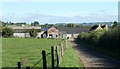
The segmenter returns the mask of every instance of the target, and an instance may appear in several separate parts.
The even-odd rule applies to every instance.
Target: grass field
[[[51,52],[51,46],[57,46],[60,42],[64,41],[60,39],[42,39],[26,38],[3,38],[2,41],[2,60],[3,62],[2,67],[17,67],[17,62],[19,62],[19,61],[25,64],[22,65],[22,67],[31,66],[29,67],[35,66],[33,65],[37,63],[35,62],[38,62],[42,57],[42,50],[44,50],[48,53]],[[61,61],[59,66],[62,67],[82,67],[82,64],[79,59],[75,52],[69,44],[69,42],[67,42],[67,48],[63,56],[62,57]],[[51,67],[51,55],[49,55],[46,57],[47,61],[47,67]],[[42,65],[42,61],[35,67],[42,67],[43,63]],[[55,61],[55,65],[56,67],[56,63]],[[56,56],[55,59],[56,61]]]
[[[42,50],[44,50],[48,52],[46,53],[51,52],[51,46],[55,46],[59,44],[62,40],[58,39],[36,39],[32,38],[34,39],[30,38],[3,38],[2,41],[2,49],[3,53],[2,54],[2,58],[3,62],[2,67],[17,67],[17,62],[22,61],[20,62],[24,62],[23,68],[25,66],[31,66],[31,67],[38,61],[39,61],[42,56]],[[50,58],[51,58],[50,54],[48,57],[47,55],[47,59],[49,59],[47,62],[48,66],[50,66],[51,62]],[[36,66],[42,67],[42,61]]]

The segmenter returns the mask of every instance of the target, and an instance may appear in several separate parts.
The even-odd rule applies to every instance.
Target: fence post
[[[62,51],[61,55],[63,56],[63,42],[61,42],[61,53]]]
[[[30,69],[30,67],[26,67],[26,69]]]
[[[59,65],[59,61],[58,50],[58,46],[56,46],[56,50],[57,58],[57,68]]]
[[[60,60],[62,56],[62,43],[60,43]]]
[[[21,69],[21,62],[18,62],[18,69]]]
[[[65,50],[67,46],[67,38],[65,41]]]
[[[63,55],[65,51],[65,41],[63,41]]]
[[[43,69],[47,69],[46,60],[46,53],[43,49],[42,53],[43,63]]]
[[[54,69],[54,46],[51,47],[51,51],[52,63],[52,69]]]

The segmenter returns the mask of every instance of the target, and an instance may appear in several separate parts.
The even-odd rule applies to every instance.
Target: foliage
[[[76,27],[76,25],[72,23],[70,23],[65,26],[67,27]]]
[[[37,39],[40,39],[40,37],[37,37]]]
[[[118,26],[118,24],[115,20],[114,23],[114,25],[112,27],[114,28]]]
[[[31,26],[34,26],[34,23],[31,23]]]
[[[38,21],[34,21],[34,26],[39,26],[39,22]]]
[[[78,37],[77,39],[88,43],[89,44],[90,44],[96,48],[102,49],[108,51],[108,52],[111,51],[111,52],[120,53],[120,43],[119,45],[120,37],[120,27],[116,27],[112,28],[108,28],[110,29],[108,31],[102,30],[93,31],[89,33],[81,33]]]
[[[6,38],[11,37],[12,37],[14,32],[12,28],[5,27],[7,28],[2,28],[2,36]]]
[[[35,38],[37,36],[37,32],[34,28],[30,30],[29,31],[30,36]]]

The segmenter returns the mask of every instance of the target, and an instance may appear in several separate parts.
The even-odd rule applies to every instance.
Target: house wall
[[[73,38],[77,38],[79,34],[77,33],[75,34],[68,34],[63,37],[66,37]]]
[[[56,28],[52,27],[48,30],[47,31],[47,38],[51,37],[49,36],[50,34],[55,35],[59,36],[58,35],[59,32]],[[59,37],[55,37],[57,38]]]
[[[67,34],[59,34],[59,38],[61,38],[62,39],[67,37]],[[63,37],[62,38],[62,36],[63,36]]]
[[[73,34],[73,37],[76,38],[77,38],[79,34]]]
[[[100,23],[99,26],[94,30],[102,30]]]
[[[13,36],[16,37],[25,37],[25,33],[13,33]]]
[[[67,37],[71,38],[72,36],[72,34],[67,34]]]
[[[40,37],[41,39],[41,33],[37,33],[37,37]]]

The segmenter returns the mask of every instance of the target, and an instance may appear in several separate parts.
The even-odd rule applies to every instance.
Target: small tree
[[[115,20],[114,23],[113,28],[117,27],[118,25],[118,24]]]
[[[34,39],[37,35],[37,31],[33,28],[34,29],[29,30],[30,37],[34,37]]]
[[[12,28],[9,28],[5,27],[7,28],[2,28],[2,36],[6,38],[11,37],[12,37],[14,32]]]
[[[73,23],[70,23],[65,26],[67,27],[75,27],[77,26]]]

